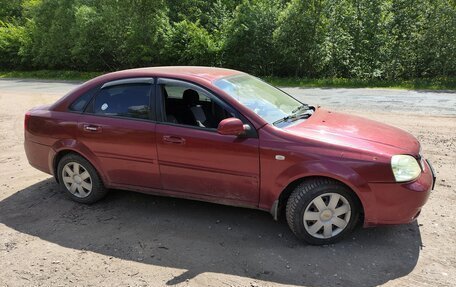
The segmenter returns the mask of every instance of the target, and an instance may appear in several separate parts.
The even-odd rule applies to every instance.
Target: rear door
[[[154,92],[153,85],[153,78],[132,78],[105,83],[89,104],[81,120],[78,124],[79,135],[78,140],[94,153],[101,163],[101,167],[107,176],[110,183],[115,186],[129,186],[141,188],[160,188],[159,170],[157,160],[156,140],[155,131],[156,127],[153,103]]]

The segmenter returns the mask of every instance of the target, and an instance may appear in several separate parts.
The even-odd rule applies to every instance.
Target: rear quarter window
[[[72,103],[71,104],[68,109],[71,111],[78,112],[83,112],[85,108],[92,98],[96,93],[99,89],[99,87],[92,89],[80,96]]]

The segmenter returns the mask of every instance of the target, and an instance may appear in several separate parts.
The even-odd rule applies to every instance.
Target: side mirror
[[[244,133],[245,132],[245,128],[243,123],[240,119],[232,117],[233,118],[228,118],[221,121],[218,126],[217,131],[219,134],[224,135],[233,135],[238,136]]]

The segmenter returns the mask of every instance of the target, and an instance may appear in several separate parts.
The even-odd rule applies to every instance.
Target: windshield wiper
[[[273,125],[280,124],[278,123],[286,122],[290,120],[291,121],[295,121],[299,119],[305,118],[309,118],[312,114],[312,112],[303,112],[305,113],[301,113],[297,114],[297,113],[286,116],[274,122],[273,121]],[[311,111],[311,109],[307,109],[307,111]]]
[[[273,121],[273,125],[291,120],[292,121],[294,121],[303,118],[308,118],[313,114],[314,110],[314,108],[306,104],[303,104],[292,110],[291,114],[280,119],[274,122]]]
[[[306,104],[301,104],[303,105],[299,106],[292,111],[292,114],[294,114],[304,109],[304,110],[308,110],[311,108]]]

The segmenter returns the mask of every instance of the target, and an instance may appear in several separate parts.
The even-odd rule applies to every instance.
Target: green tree
[[[74,20],[73,5],[75,0],[43,0],[28,7],[27,16],[32,19],[27,28],[29,31],[31,39],[28,49],[33,58],[33,63],[37,66],[47,68],[73,68],[70,51],[74,41],[69,36]]]
[[[278,21],[278,26],[274,33],[274,39],[280,53],[279,59],[281,68],[280,73],[284,75],[305,76],[315,77],[319,75],[324,68],[327,55],[325,55],[324,43],[326,30],[326,22],[323,18],[323,9],[325,4],[325,0],[292,0],[280,14]]]
[[[0,64],[2,69],[44,69],[115,70],[123,68],[169,64],[190,65],[210,65],[225,66],[261,75],[301,76],[310,77],[343,77],[393,79],[405,79],[419,77],[456,76],[456,0],[211,0],[0,0]]]
[[[224,61],[228,67],[237,68],[249,72],[265,75],[272,75],[276,66],[277,56],[273,37],[273,33],[276,28],[277,19],[280,6],[265,0],[245,0],[239,5],[234,13],[234,17],[227,29],[223,52]]]
[[[423,28],[418,57],[418,66],[416,76],[432,77],[435,76],[456,76],[456,2],[453,0],[436,0],[429,3],[430,7],[425,16],[427,20],[425,30]]]
[[[24,27],[13,24],[12,23],[0,22],[0,67],[4,69],[6,68],[11,69],[16,69],[22,66],[22,59],[20,56],[20,51],[24,41],[25,37],[25,31]]]
[[[385,64],[385,76],[392,79],[402,77],[408,78],[416,76],[418,55],[422,35],[419,34],[425,27],[425,12],[427,7],[428,1],[418,0],[393,0],[390,7],[390,13],[389,20],[386,27],[389,31],[390,40],[388,44],[389,55],[388,60]]]
[[[352,76],[352,69],[355,62],[355,49],[354,28],[356,24],[356,14],[355,10],[351,4],[352,0],[328,0],[323,12],[324,14],[323,18],[326,36],[321,46],[322,52],[324,67],[322,71],[322,75],[332,77],[343,77],[348,78]]]
[[[0,21],[5,22],[7,22],[12,19],[16,18],[16,19],[21,17],[22,15],[22,0],[0,0]]]
[[[113,68],[112,58],[110,55],[110,50],[107,50],[102,41],[94,39],[103,39],[104,33],[100,28],[103,24],[103,20],[97,8],[93,6],[89,6],[85,4],[81,4],[80,6],[75,6],[74,11],[74,23],[71,30],[71,36],[74,41],[74,44],[71,49],[71,55],[76,66],[80,69],[96,70],[102,68]]]
[[[218,47],[216,43],[207,30],[200,25],[199,22],[195,23],[183,19],[181,22],[175,23],[168,29],[168,33],[166,34],[165,47],[167,62],[173,65],[214,65],[216,62],[216,58]]]
[[[103,32],[103,38],[97,41],[102,41],[103,51],[109,51],[112,57],[110,66],[116,68],[122,68],[154,65],[161,62],[161,49],[163,44],[165,33],[169,25],[164,1],[158,0],[154,1],[140,0],[117,1],[115,0],[103,0],[97,2],[102,20],[100,28]]]
[[[353,28],[352,34],[354,38],[354,63],[352,69],[352,74],[358,78],[380,78],[384,77],[384,63],[388,60],[387,55],[387,49],[389,38],[388,36],[389,32],[386,28],[386,17],[389,1],[367,0],[353,0],[354,9],[356,14],[356,23]]]

